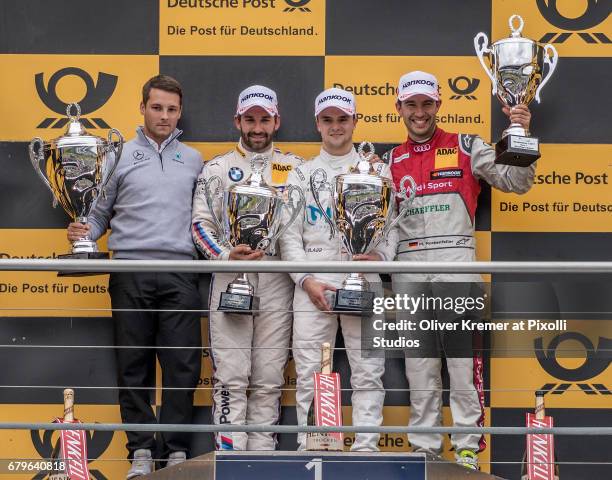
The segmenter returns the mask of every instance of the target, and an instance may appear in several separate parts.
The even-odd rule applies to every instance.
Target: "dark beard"
[[[253,151],[257,150],[255,148],[248,137],[248,135],[241,131],[241,137],[243,145],[245,145],[249,150]],[[268,149],[270,145],[272,142],[272,135],[267,135],[266,137],[266,141],[264,146],[258,149],[256,153],[262,152]]]

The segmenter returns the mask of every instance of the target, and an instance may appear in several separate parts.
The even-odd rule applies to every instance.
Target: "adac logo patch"
[[[444,170],[436,170],[431,172],[430,179],[433,180],[448,178],[463,178],[463,169],[446,169]]]
[[[272,169],[271,173],[271,177],[272,183],[276,185],[285,184],[289,173],[294,167],[290,164],[285,164],[281,163],[273,162],[271,167]]]
[[[477,98],[473,93],[478,87],[481,81],[477,78],[469,78],[465,76],[460,76],[453,79],[449,77],[448,82],[449,86],[454,93],[450,98],[452,100],[458,100],[462,98],[466,98],[468,100],[476,100]]]
[[[238,182],[242,180],[244,176],[244,173],[242,169],[238,167],[231,167],[228,172],[229,179],[235,182]]]
[[[285,172],[287,173],[293,169],[292,165],[288,164],[274,163],[272,163],[272,170],[274,171]]]
[[[609,0],[588,0],[588,4],[585,11],[581,16],[574,18],[568,18],[562,15],[557,6],[557,0],[536,0],[537,7],[544,18],[552,25],[560,29],[565,30],[565,32],[547,32],[540,38],[539,42],[557,44],[564,43],[571,35],[577,34],[586,44],[611,44],[612,40],[603,32],[595,32],[589,33],[583,31],[595,27],[604,22],[612,12],[612,6]]]
[[[293,12],[298,11],[306,13],[310,13],[312,11],[306,5],[310,3],[311,0],[284,0],[287,5],[288,6],[284,8],[283,12]]]
[[[44,82],[44,73],[35,74],[35,84],[38,95],[46,107],[61,116],[59,118],[53,117],[48,117],[41,121],[37,127],[41,129],[50,128],[62,128],[70,121],[66,116],[66,109],[68,104],[59,99],[56,89],[59,81],[68,76],[75,76],[82,80],[86,88],[85,96],[78,102],[83,116],[80,119],[85,128],[94,129],[99,128],[106,129],[111,128],[104,119],[97,117],[83,118],[88,114],[96,111],[108,102],[115,90],[118,80],[117,76],[102,72],[98,72],[98,77],[95,83],[91,75],[83,69],[75,67],[66,67],[56,72],[50,77],[46,86]]]
[[[435,153],[435,158],[434,169],[437,170],[444,169],[448,169],[454,167],[458,167],[459,162],[458,157],[458,147],[449,147],[447,148],[436,148]]]

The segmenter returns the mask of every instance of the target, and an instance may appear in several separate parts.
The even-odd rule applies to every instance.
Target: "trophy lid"
[[[80,106],[76,103],[72,103],[67,106],[66,113],[69,119],[68,125],[65,134],[50,141],[50,144],[58,148],[64,147],[87,146],[94,146],[92,145],[102,146],[106,144],[106,139],[88,133],[80,121],[81,111]],[[74,106],[77,114],[72,116],[71,112]]]
[[[510,17],[508,22],[511,32],[510,36],[499,40],[493,43],[493,46],[507,43],[511,43],[515,44],[520,43],[533,44],[537,42],[528,38],[524,38],[521,34],[524,27],[524,22],[523,18],[519,15],[514,14]],[[518,20],[518,26],[515,26],[515,20]]]
[[[392,184],[391,180],[378,175],[370,161],[375,154],[374,145],[370,142],[362,142],[359,146],[357,152],[359,155],[360,159],[356,165],[350,168],[349,173],[338,175],[337,178],[341,178],[343,183],[356,184],[367,184],[380,186],[387,184]],[[368,147],[368,152],[364,152],[365,147]]]

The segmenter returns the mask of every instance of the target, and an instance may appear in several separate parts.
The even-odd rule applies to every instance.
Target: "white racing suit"
[[[213,419],[215,424],[277,424],[280,411],[280,398],[291,335],[292,317],[293,283],[288,274],[280,273],[256,273],[248,275],[249,281],[255,288],[255,295],[260,298],[259,311],[255,315],[230,314],[217,311],[221,292],[226,290],[229,283],[236,277],[235,273],[214,273],[209,299],[209,339],[214,370]],[[203,182],[216,174],[222,179],[222,189],[245,182],[251,174],[250,162],[253,154],[245,150],[239,142],[234,150],[214,158],[206,163],[199,178],[193,204],[193,238],[199,250],[209,259],[228,260],[229,250],[218,242],[219,235],[203,193]],[[271,146],[265,154],[270,160],[264,172],[264,178],[268,185],[282,189],[285,185],[288,173],[302,163],[302,159],[291,154],[285,154]],[[270,433],[231,433],[234,450],[274,450],[276,446],[276,436]],[[214,208],[218,218],[222,218],[222,194],[214,198]],[[279,256],[266,255],[266,260],[278,260]],[[221,448],[221,438],[217,435],[217,448]]]
[[[411,175],[417,183],[417,196],[409,211],[408,216],[399,222],[399,239],[397,258],[403,261],[475,261],[474,221],[481,180],[505,192],[525,193],[532,187],[536,164],[526,168],[494,164],[495,150],[477,136],[450,134],[438,128],[428,142],[416,143],[409,140],[386,153],[382,158],[390,166],[396,187],[405,175]],[[425,334],[426,341],[439,343],[446,354],[446,362],[450,379],[450,406],[455,426],[484,426],[483,364],[481,354],[472,355],[471,344],[467,346],[469,355],[462,353],[462,346],[454,343],[473,339],[436,334]],[[409,382],[411,407],[410,426],[436,426],[441,425],[442,391],[440,356],[426,354],[418,358],[406,357],[406,374]],[[393,289],[395,294],[417,297],[423,294],[430,297],[463,296],[475,296],[479,291],[481,276],[476,274],[394,274]],[[437,434],[410,434],[409,439],[413,448],[441,452],[444,436]],[[451,441],[456,450],[468,449],[476,452],[485,448],[484,438],[476,434],[452,435]],[[422,320],[436,318],[442,322],[457,321],[456,314],[436,310],[418,312],[412,319],[406,311],[402,313],[404,319]],[[457,353],[455,357],[450,353],[454,348]]]
[[[306,425],[308,410],[314,395],[313,374],[321,369],[321,346],[325,341],[334,346],[339,319],[351,369],[352,405],[352,415],[353,425],[379,426],[382,422],[382,412],[385,394],[382,382],[385,359],[361,355],[361,316],[331,314],[320,311],[310,300],[307,294],[301,287],[302,283],[310,274],[296,273],[290,275],[295,282],[293,343],[292,347],[297,376],[296,405],[298,425]],[[303,189],[306,200],[304,217],[295,221],[280,240],[282,259],[298,261],[330,261],[349,260],[349,256],[344,250],[341,239],[337,233],[331,240],[329,227],[315,201],[310,188],[310,175],[318,168],[324,169],[327,174],[328,182],[332,183],[336,175],[347,173],[349,168],[358,162],[359,156],[354,149],[347,155],[340,157],[330,155],[322,149],[318,156],[292,171],[289,175],[288,184],[296,185]],[[379,435],[357,433],[352,451],[377,451]],[[312,277],[340,289],[345,274],[315,273]],[[383,295],[379,276],[374,274],[365,276],[378,297]],[[330,191],[322,191],[320,195],[321,203],[331,218]],[[392,260],[393,254],[386,252],[384,240],[375,250],[386,259]],[[298,434],[299,450],[305,449],[305,434]],[[383,165],[386,176],[390,177],[387,167]]]

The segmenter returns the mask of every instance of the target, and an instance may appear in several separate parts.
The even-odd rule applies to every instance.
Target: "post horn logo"
[[[282,12],[290,12],[299,11],[309,13],[311,12],[310,8],[305,6],[312,0],[284,0],[288,6]]]
[[[609,0],[588,0],[588,4],[586,10],[580,17],[574,18],[567,18],[561,15],[557,7],[557,0],[536,0],[538,8],[543,17],[552,25],[553,25],[567,32],[547,32],[539,41],[543,43],[563,43],[571,36],[575,33],[587,44],[608,44],[612,43],[605,33],[601,32],[588,33],[580,30],[584,30],[589,29],[598,25],[605,21],[612,11],[612,5]]]
[[[612,362],[610,351],[612,351],[612,339],[599,337],[598,344],[596,350],[590,339],[578,332],[564,332],[553,338],[545,350],[543,346],[543,341],[541,337],[534,340],[534,344],[536,356],[542,368],[550,375],[564,382],[559,384],[555,383],[547,383],[539,389],[554,395],[562,395],[574,383],[587,395],[612,395],[612,391],[603,384],[596,383],[590,384],[584,382],[601,374],[609,367]],[[581,344],[586,354],[586,358],[583,364],[572,370],[559,364],[557,350],[560,345],[569,340],[574,340]],[[582,356],[583,352],[576,352],[576,357]],[[574,357],[573,352],[563,356]]]
[[[86,432],[87,443],[88,464],[102,456],[109,446],[112,440],[114,432],[98,431]],[[59,451],[59,437],[54,448],[52,438],[55,431],[51,430],[44,430],[41,438],[41,432],[32,430],[31,435],[32,442],[40,457],[44,459],[51,459],[55,450]],[[49,475],[56,472],[41,471],[34,476],[31,480],[41,480],[49,478]],[[106,476],[98,470],[90,470],[91,476],[97,480],[108,480]]]
[[[455,94],[450,97],[451,100],[458,100],[462,98],[465,98],[469,100],[475,100],[478,98],[471,94],[478,88],[480,81],[478,78],[469,78],[465,76],[460,76],[453,79],[449,78],[448,81],[449,86]]]
[[[86,91],[84,98],[79,103],[83,116],[96,111],[110,99],[117,85],[118,77],[104,72],[99,72],[96,84],[88,72],[76,67],[68,67],[55,72],[49,79],[46,88],[44,82],[43,73],[36,73],[35,78],[36,90],[42,102],[51,110],[61,116],[59,118],[47,117],[36,127],[41,129],[50,128],[63,128],[70,120],[64,116],[68,105],[57,97],[56,86],[62,78],[69,76],[77,76],[85,83]],[[111,127],[101,118],[82,118],[79,120],[83,123],[84,127],[93,129],[100,128],[107,129]]]

